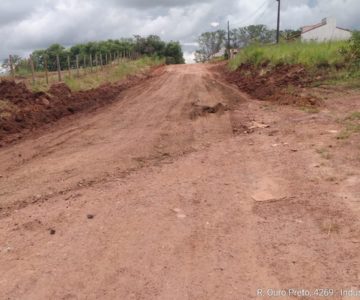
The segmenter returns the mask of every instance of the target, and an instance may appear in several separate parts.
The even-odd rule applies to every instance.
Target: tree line
[[[261,25],[251,25],[230,30],[230,48],[242,48],[254,43],[264,44],[275,43],[276,39],[276,30],[270,29],[265,25],[259,24]],[[211,32],[206,32],[201,34],[198,39],[199,49],[195,53],[195,58],[196,62],[203,62],[209,60],[214,54],[219,52],[223,48],[227,46],[228,40],[227,32],[224,29]],[[301,30],[285,30],[280,32],[282,39],[289,40],[300,38]]]
[[[166,42],[161,40],[160,36],[152,35],[145,37],[137,35],[132,38],[111,39],[104,41],[90,42],[77,44],[69,48],[67,48],[60,44],[53,44],[46,49],[36,50],[32,52],[31,56],[37,71],[44,70],[46,62],[49,71],[55,71],[57,68],[57,55],[59,58],[61,68],[65,69],[69,63],[72,68],[76,67],[76,57],[81,67],[86,65],[86,60],[88,64],[91,56],[93,61],[99,64],[101,59],[105,64],[105,60],[113,60],[119,57],[128,57],[149,56],[165,58],[167,64],[181,64],[185,62],[183,56],[182,48],[179,42],[175,41]],[[13,65],[17,70],[28,66],[28,61],[17,55],[12,55]],[[9,68],[9,59],[4,62],[3,67]]]

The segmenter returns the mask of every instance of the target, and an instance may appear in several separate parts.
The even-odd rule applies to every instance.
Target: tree
[[[151,56],[163,56],[166,45],[166,43],[161,40],[159,36],[154,35],[150,35],[147,37],[142,37],[136,34],[135,39],[135,51],[141,54]]]
[[[166,63],[169,64],[181,64],[185,63],[184,57],[183,56],[183,52],[180,43],[178,42],[171,41],[166,45],[164,54],[166,59]]]
[[[18,55],[12,55],[12,63],[14,68],[16,69],[16,67],[22,63],[23,59]],[[6,69],[10,69],[10,63],[9,58],[8,58],[4,60],[2,64],[2,68]]]
[[[225,43],[226,33],[224,30],[218,30],[214,32],[207,32],[203,33],[199,36],[198,41],[200,49],[196,51],[195,56],[195,61],[198,62],[204,62],[210,59],[212,55],[213,55],[221,50]]]
[[[183,63],[183,56],[180,44],[177,42],[173,42],[167,43],[163,41],[157,35],[151,35],[147,37],[135,36],[135,39],[129,38],[124,38],[116,40],[109,39],[107,41],[91,42],[73,45],[69,50],[59,44],[54,44],[44,50],[35,50],[32,54],[37,70],[43,70],[45,65],[45,57],[48,57],[48,68],[51,72],[57,70],[56,56],[59,55],[61,68],[67,68],[68,64],[68,56],[70,59],[70,63],[73,68],[75,66],[76,56],[80,56],[79,66],[83,66],[85,56],[87,62],[90,54],[94,60],[97,55],[107,55],[113,58],[118,54],[137,52],[139,54],[148,56],[169,57],[168,63]]]
[[[249,25],[251,26],[242,27],[235,29],[231,31],[232,46],[235,48],[242,48],[254,43],[258,43],[262,44],[275,42],[276,38],[276,30],[270,30],[264,25]]]

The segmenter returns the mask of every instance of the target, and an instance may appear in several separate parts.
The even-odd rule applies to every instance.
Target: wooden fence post
[[[9,55],[9,64],[12,78],[15,79],[15,72],[13,64],[13,59],[12,55]]]
[[[90,54],[90,72],[94,71],[93,70],[93,60],[91,52]]]
[[[105,57],[105,65],[108,65],[108,55],[106,52]]]
[[[77,73],[77,77],[80,77],[79,62],[79,55],[76,55],[76,63]]]
[[[34,63],[32,55],[30,55],[30,63],[32,75],[32,83],[35,84],[35,74]]]
[[[85,75],[86,73],[86,67],[87,63],[86,59],[86,55],[84,55],[83,60],[83,68]]]
[[[61,70],[60,59],[58,53],[56,56],[57,67],[58,75],[58,79],[60,83],[62,81]]]
[[[67,58],[68,70],[68,75],[70,79],[71,77],[71,66],[70,61],[70,57],[68,54]]]
[[[103,67],[103,64],[102,55],[100,52],[100,69],[104,68]]]
[[[45,75],[46,82],[47,86],[49,84],[48,73],[48,57],[46,54],[44,57],[44,61]]]
[[[93,70],[92,68],[93,68],[92,56],[90,52],[89,58],[90,64],[90,72],[94,71]]]

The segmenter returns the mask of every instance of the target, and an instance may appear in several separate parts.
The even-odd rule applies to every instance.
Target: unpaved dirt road
[[[0,299],[271,299],[266,290],[306,289],[310,292],[324,288],[334,289],[335,295],[327,299],[352,299],[340,296],[340,289],[360,289],[360,150],[357,135],[341,142],[334,134],[342,129],[337,119],[360,107],[360,96],[350,95],[330,99],[320,113],[312,114],[296,109],[248,99],[233,87],[219,81],[217,75],[206,65],[167,66],[160,75],[124,92],[117,102],[91,113],[85,113],[61,120],[48,132],[35,135],[17,144],[0,149]],[[218,111],[210,108],[219,103],[225,105]],[[264,296],[257,295],[257,289],[263,289]],[[281,299],[296,299],[291,294]],[[318,299],[313,295],[305,299]]]

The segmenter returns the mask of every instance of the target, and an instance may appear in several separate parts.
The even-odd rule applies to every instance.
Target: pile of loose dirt
[[[320,104],[320,100],[315,97],[309,95],[305,92],[305,88],[313,81],[312,76],[309,75],[305,68],[300,65],[280,65],[274,68],[270,68],[266,65],[258,67],[248,64],[243,64],[234,72],[225,71],[225,76],[228,81],[238,86],[241,90],[258,99],[263,100],[268,100],[277,102],[281,104],[291,104],[305,106],[316,106]]]
[[[229,109],[228,108],[228,107],[221,103],[217,103],[217,104],[213,106],[201,105],[194,103],[191,104],[192,108],[190,114],[190,119],[195,119],[199,117],[202,117],[208,114],[214,114],[218,113],[221,114]]]
[[[16,105],[26,105],[29,101],[33,101],[38,97],[42,96],[44,94],[42,93],[33,93],[27,89],[27,88],[24,83],[15,83],[14,81],[4,80],[0,82],[0,96],[1,100],[5,99],[11,102]]]
[[[116,100],[121,92],[126,89],[139,83],[147,78],[152,77],[151,73],[139,76],[132,76],[126,80],[113,84],[107,83],[97,88],[78,92],[72,92],[69,87],[62,83],[52,85],[47,93],[42,92],[34,93],[27,89],[24,83],[18,83],[6,80],[0,81],[0,146],[18,139],[21,139],[26,133],[42,126],[56,121],[63,117],[82,111],[99,107]]]

